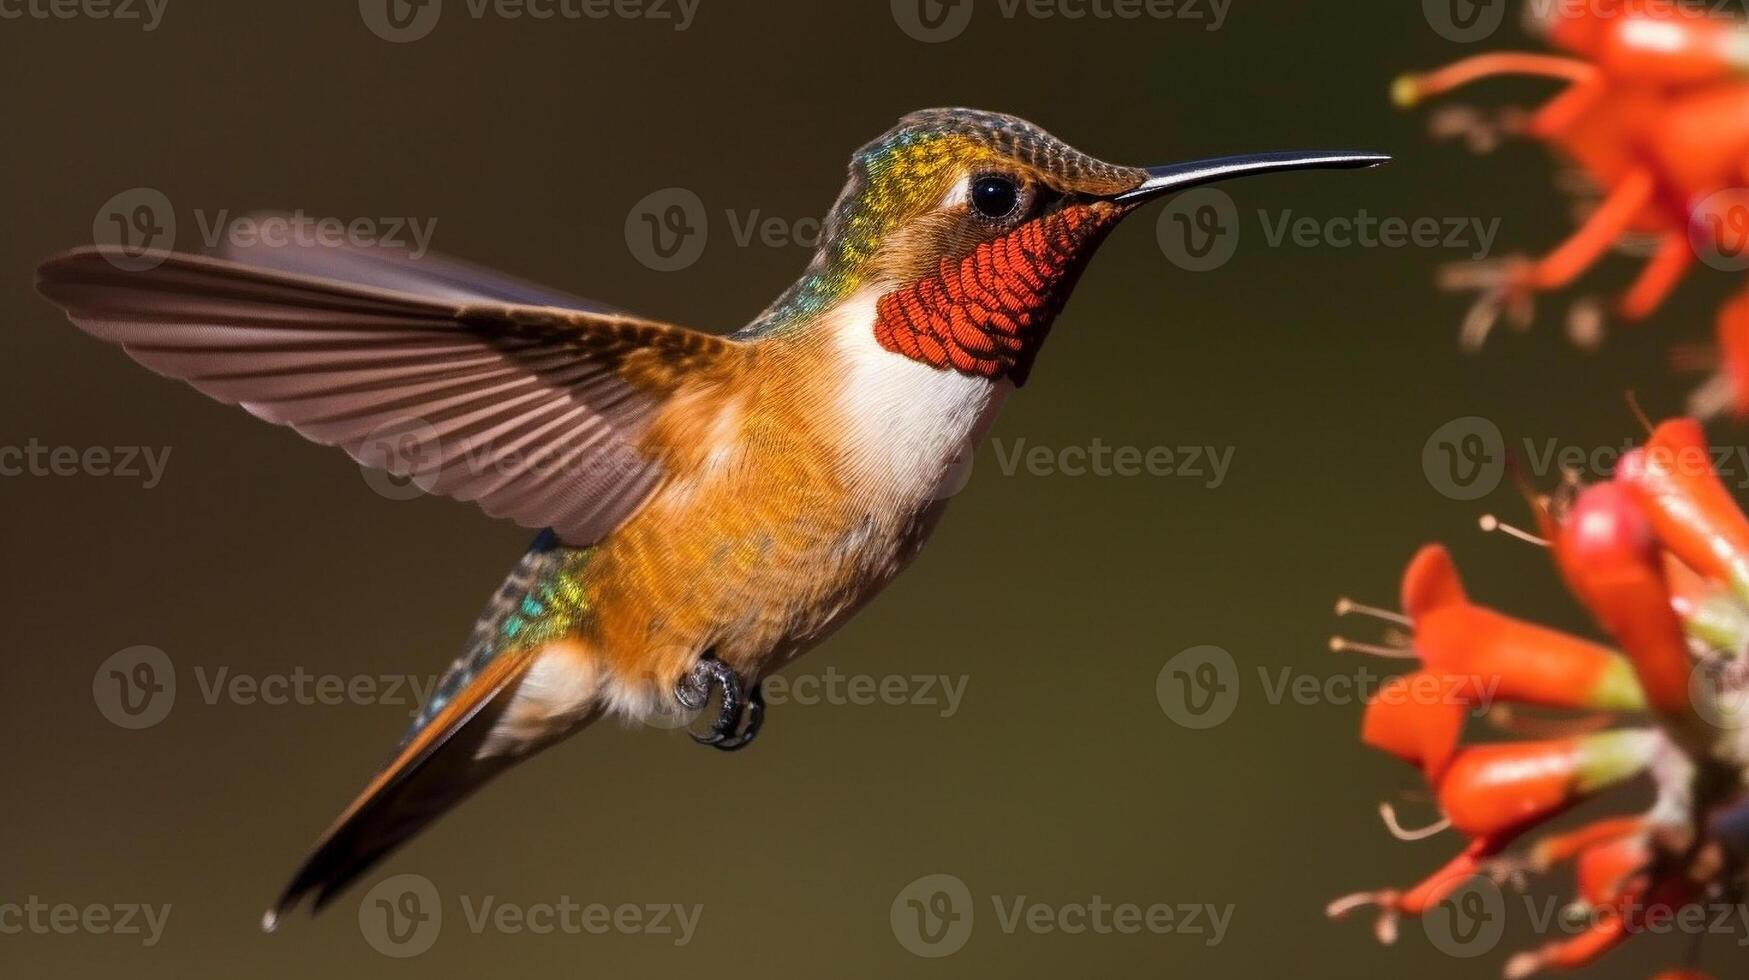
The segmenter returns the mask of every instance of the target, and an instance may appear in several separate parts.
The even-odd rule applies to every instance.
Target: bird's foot
[[[752,743],[759,731],[763,721],[765,706],[761,684],[755,684],[748,693],[734,670],[711,653],[706,653],[676,685],[675,695],[680,704],[693,711],[707,705],[713,685],[722,689],[721,703],[716,720],[707,734],[690,733],[700,743],[724,751],[736,751]]]

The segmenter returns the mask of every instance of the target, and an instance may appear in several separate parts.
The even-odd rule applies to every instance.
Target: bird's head
[[[966,109],[933,109],[913,113],[853,155],[848,182],[825,221],[820,247],[805,277],[763,319],[767,328],[786,318],[816,314],[855,295],[875,297],[874,332],[882,346],[911,358],[960,372],[1023,381],[1033,357],[1085,264],[1109,230],[1142,203],[1173,191],[1249,173],[1305,168],[1370,166],[1385,158],[1353,153],[1264,154],[1153,168],[1122,167],[1090,157],[1024,120],[1009,115]]]

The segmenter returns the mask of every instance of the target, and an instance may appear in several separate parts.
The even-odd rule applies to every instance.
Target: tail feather
[[[525,755],[489,754],[482,752],[500,718],[504,715],[534,658],[530,650],[499,657],[402,748],[396,757],[359,795],[315,845],[262,923],[271,932],[282,918],[313,893],[316,912],[389,853]]]
[[[600,676],[597,664],[566,630],[519,646],[505,643],[507,634],[528,635],[526,630],[507,630],[509,620],[552,605],[555,594],[577,579],[589,560],[590,550],[565,548],[550,531],[540,534],[479,617],[468,645],[449,667],[395,755],[319,839],[262,923],[269,930],[308,897],[318,912],[362,874],[501,772],[586,726],[597,713]]]

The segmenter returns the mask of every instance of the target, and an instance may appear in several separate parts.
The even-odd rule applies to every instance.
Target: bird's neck
[[[791,379],[783,401],[823,423],[847,468],[851,483],[894,503],[923,504],[950,473],[955,461],[972,449],[988,429],[1013,386],[1011,380],[935,366],[882,345],[876,331],[883,297],[892,292],[864,287],[819,316],[808,319],[789,332],[775,334],[762,342],[776,356],[771,361],[787,365],[777,370]]]
[[[883,349],[936,369],[1023,385],[1055,319],[1094,250],[1123,213],[1117,206],[1098,204],[1063,207],[952,257],[928,253],[886,255],[873,261],[830,242],[823,247],[805,274],[738,337],[742,338],[809,339],[811,335],[866,327]],[[871,315],[854,310],[854,300],[872,295],[876,298]]]

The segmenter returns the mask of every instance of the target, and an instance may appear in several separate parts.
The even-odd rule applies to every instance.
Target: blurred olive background
[[[1391,109],[1389,79],[1484,48],[1532,44],[1512,21],[1483,46],[1456,45],[1429,28],[1420,4],[1233,0],[1218,31],[1201,19],[1038,18],[980,1],[962,35],[940,44],[915,41],[885,2],[700,2],[694,20],[474,18],[455,0],[427,38],[393,45],[374,35],[351,0],[214,3],[171,0],[157,29],[93,18],[0,20],[0,70],[7,83],[0,339],[0,446],[171,447],[163,480],[18,475],[0,479],[10,647],[0,701],[7,802],[0,840],[0,902],[171,905],[161,943],[114,935],[0,935],[0,966],[9,976],[1014,976],[1495,976],[1524,929],[1477,960],[1445,956],[1412,921],[1396,948],[1374,943],[1368,918],[1330,924],[1322,906],[1342,892],[1418,880],[1460,846],[1455,836],[1400,845],[1379,826],[1375,804],[1419,789],[1414,772],[1360,747],[1354,681],[1375,683],[1388,666],[1328,652],[1329,634],[1378,635],[1330,614],[1338,594],[1392,605],[1400,566],[1423,541],[1451,542],[1480,599],[1562,626],[1587,629],[1539,551],[1474,529],[1480,513],[1523,514],[1509,485],[1473,503],[1441,495],[1422,465],[1428,438],[1451,419],[1482,415],[1507,437],[1609,448],[1639,432],[1623,396],[1631,388],[1653,414],[1677,412],[1691,382],[1666,368],[1672,344],[1704,340],[1729,277],[1703,269],[1649,325],[1612,332],[1599,353],[1576,352],[1563,336],[1568,301],[1624,287],[1635,266],[1621,257],[1541,308],[1537,327],[1462,356],[1455,336],[1469,299],[1437,292],[1435,270],[1471,249],[1269,245],[1257,216],[1501,219],[1495,253],[1546,250],[1573,226],[1546,153],[1520,144],[1481,158],[1427,137],[1428,115]],[[436,222],[432,247],[656,317],[726,331],[756,314],[806,263],[803,245],[738,244],[724,213],[794,222],[822,214],[839,189],[849,153],[910,109],[958,103],[1019,113],[1096,155],[1137,165],[1255,149],[1350,146],[1390,151],[1397,162],[1373,173],[1284,175],[1232,184],[1243,230],[1234,258],[1213,272],[1184,272],[1162,255],[1154,206],[1115,233],[1081,284],[1031,382],[994,431],[1000,445],[1231,447],[1227,479],[1007,474],[990,445],[926,556],[858,619],[787,673],[964,678],[962,705],[781,705],[754,750],[729,756],[694,747],[678,732],[598,727],[500,780],[372,875],[422,874],[444,895],[442,934],[427,954],[402,961],[379,954],[360,933],[358,887],[326,913],[261,935],[256,922],[312,840],[385,756],[408,720],[408,704],[260,705],[204,697],[201,677],[426,675],[442,668],[530,535],[445,499],[385,500],[347,459],[154,376],[72,329],[32,291],[32,267],[51,252],[90,241],[100,207],[128,188],[157,188],[174,204],[180,248],[201,248],[201,222],[262,208]],[[697,936],[474,934],[461,897],[473,902],[702,903]],[[1233,908],[1227,936],[1005,933],[993,902],[1206,903]],[[164,722],[136,732],[109,723],[94,703],[94,673],[118,649],[161,648],[176,666],[177,702]],[[702,257],[677,273],[648,269],[627,246],[626,217],[643,197],[672,186],[699,194],[713,222]],[[896,938],[889,911],[908,883],[936,872],[961,878],[975,901],[971,940],[945,959],[915,957]],[[1191,731],[1163,711],[1155,680],[1177,652],[1208,643],[1231,652],[1241,681],[1236,709],[1221,726]],[[1683,943],[1643,941],[1593,973],[1635,978],[1679,957]],[[1262,676],[1338,679],[1308,703],[1272,697]],[[1547,85],[1498,83],[1477,93],[1496,106],[1546,95]],[[1742,964],[1729,938],[1708,954],[1720,970]]]

